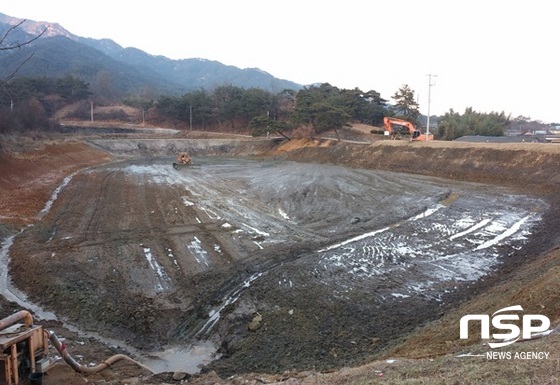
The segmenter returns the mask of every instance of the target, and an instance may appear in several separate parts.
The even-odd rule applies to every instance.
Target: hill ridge
[[[12,28],[20,23],[18,27],[10,31],[3,43],[4,47],[15,41],[25,41],[38,35],[47,28],[45,34],[31,44],[24,47],[16,55],[10,50],[0,51],[0,78],[4,78],[20,64],[25,57],[33,55],[29,60],[17,73],[17,77],[55,77],[69,74],[90,83],[97,82],[100,74],[111,75],[112,85],[122,94],[136,93],[149,88],[159,93],[170,93],[179,94],[202,88],[211,89],[223,85],[231,85],[243,88],[259,88],[274,92],[279,92],[285,89],[300,90],[303,86],[291,81],[277,78],[266,71],[258,68],[241,68],[212,60],[200,58],[170,59],[161,55],[153,55],[135,47],[124,48],[109,38],[98,39],[76,36],[59,24],[16,18],[0,13],[0,30],[6,33]]]

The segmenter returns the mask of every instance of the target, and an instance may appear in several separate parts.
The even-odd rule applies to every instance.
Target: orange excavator
[[[434,139],[433,134],[424,134],[419,131],[411,122],[405,120],[392,117],[384,117],[385,133],[390,136],[391,140],[397,139],[404,135],[409,135],[411,141],[425,141]]]
[[[184,152],[180,152],[177,157],[177,161],[173,163],[173,168],[178,169],[186,166],[190,166],[192,163],[192,161],[188,153]]]
[[[180,170],[184,168],[201,168],[200,164],[196,163],[193,162],[191,158],[187,152],[182,152],[178,153],[176,162],[173,162],[173,166],[176,170]]]

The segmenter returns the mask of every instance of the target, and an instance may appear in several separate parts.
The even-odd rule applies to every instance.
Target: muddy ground
[[[44,210],[35,217],[4,213],[5,232],[21,223],[34,224],[10,240],[9,266],[14,286],[26,293],[31,301],[56,314],[63,322],[122,341],[143,361],[163,371],[185,370],[185,361],[196,358],[207,363],[203,371],[215,370],[221,378],[251,372],[281,373],[287,370],[330,370],[367,363],[399,345],[404,336],[423,325],[442,316],[476,294],[497,283],[525,262],[557,244],[557,202],[553,197],[557,182],[552,163],[558,156],[555,151],[511,148],[509,152],[485,147],[436,147],[386,144],[383,148],[367,145],[334,145],[330,142],[287,144],[222,140],[90,140],[87,146],[78,145],[88,163],[57,175]],[[173,153],[180,147],[192,152],[197,166],[179,171],[171,167]],[[427,153],[435,162],[428,167],[417,166]],[[560,318],[559,307],[546,309],[552,319]],[[181,347],[185,350],[170,360],[167,354]],[[492,174],[494,183],[481,185],[470,182],[488,182]],[[219,359],[208,362],[214,352]]]

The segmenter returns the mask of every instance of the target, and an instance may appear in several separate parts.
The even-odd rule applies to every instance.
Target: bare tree
[[[0,51],[8,51],[18,49],[30,44],[38,39],[48,30],[48,26],[41,32],[37,35],[26,40],[22,42],[15,41],[10,43],[6,43],[8,36],[12,33],[23,24],[26,20],[25,19],[16,24],[10,27],[4,34],[0,36]],[[33,57],[33,53],[32,53],[22,61],[15,70],[10,73],[0,80],[0,85],[2,85],[14,77],[21,67],[26,63]]]

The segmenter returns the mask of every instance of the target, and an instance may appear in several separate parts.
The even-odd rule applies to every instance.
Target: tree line
[[[478,135],[483,136],[502,136],[511,123],[511,118],[502,112],[483,113],[477,112],[468,106],[463,114],[456,113],[451,109],[442,117],[438,119],[436,133],[436,137],[441,140],[452,140],[464,136]]]
[[[162,96],[151,105],[157,118],[186,123],[191,127],[203,129],[214,127],[230,129],[251,127],[254,136],[277,132],[284,136],[284,132],[298,128],[306,128],[310,136],[333,130],[338,137],[338,132],[353,122],[365,123],[375,126],[383,126],[383,116],[395,116],[409,121],[419,127],[420,110],[413,91],[408,85],[404,85],[396,91],[392,98],[394,103],[390,104],[375,89],[365,92],[359,89],[340,89],[327,83],[305,87],[299,91],[285,90],[276,94],[257,88],[245,89],[230,85],[218,87],[212,91],[198,90],[179,96]],[[451,140],[467,135],[502,136],[512,120],[503,112],[480,113],[468,107],[462,115],[451,110],[442,116],[434,118],[436,139]],[[150,107],[138,103],[129,101],[130,105],[143,108]]]
[[[420,114],[413,91],[405,84],[391,96],[394,102],[390,103],[375,90],[363,91],[358,88],[350,89],[341,89],[326,83],[303,87],[300,91],[286,90],[276,93],[257,88],[242,88],[231,85],[219,86],[210,91],[201,88],[181,95],[162,95],[155,99],[148,99],[138,96],[128,96],[123,103],[145,111],[149,122],[157,123],[169,123],[182,127],[202,130],[249,131],[255,136],[277,133],[285,136],[293,130],[299,130],[310,136],[332,131],[338,136],[340,131],[354,122],[366,123],[375,126],[382,126],[384,116],[396,116],[410,121],[418,126]],[[89,103],[96,96],[90,91],[89,84],[69,75],[61,78],[15,78],[0,85],[0,132],[19,131],[50,128],[54,124],[49,120],[58,109],[67,104],[81,101],[84,106],[76,111],[82,114],[81,118],[89,118]],[[462,115],[451,110],[443,116],[434,118],[437,123],[436,129],[431,129],[438,139],[452,140],[464,135],[503,135],[511,119],[503,113],[479,113],[468,107]]]
[[[249,127],[254,135],[290,130],[299,127],[309,127],[315,134],[330,130],[338,131],[353,121],[366,122],[373,125],[381,123],[386,110],[386,101],[374,90],[365,92],[357,88],[352,90],[340,89],[325,83],[304,88],[298,91],[286,90],[276,93],[257,88],[246,89],[231,85],[220,86],[210,91],[202,89],[190,92],[180,96],[161,96],[150,107],[136,99],[125,101],[130,105],[141,108],[152,108],[151,116],[157,119],[179,122],[199,129],[220,128],[224,130],[232,130]]]
[[[54,123],[50,120],[56,111],[68,103],[86,99],[91,95],[88,84],[71,76],[66,76],[58,79],[45,77],[37,78],[15,78],[0,85],[0,132],[21,132],[31,130],[52,128]]]

